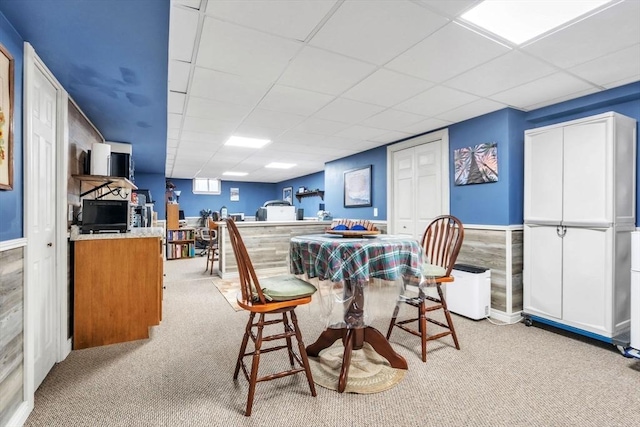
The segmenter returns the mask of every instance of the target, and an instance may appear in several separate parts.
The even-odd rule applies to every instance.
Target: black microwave
[[[81,233],[85,234],[92,233],[117,232],[123,233],[130,230],[130,205],[128,200],[93,200],[83,199]]]

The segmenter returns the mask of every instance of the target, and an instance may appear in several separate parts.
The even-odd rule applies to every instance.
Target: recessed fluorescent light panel
[[[245,176],[249,174],[246,172],[238,172],[228,171],[226,172],[225,172],[221,175],[230,176]]]
[[[296,166],[296,164],[284,163],[273,162],[271,163],[266,165],[265,167],[268,168],[287,169],[289,169],[295,166]]]
[[[245,137],[235,136],[231,136],[228,141],[224,144],[228,146],[233,146],[253,148],[260,148],[272,141],[265,139],[261,139]]]
[[[486,0],[462,15],[461,18],[469,22],[516,44],[521,44],[577,18],[611,1],[612,0],[557,0],[551,1],[529,0]]]

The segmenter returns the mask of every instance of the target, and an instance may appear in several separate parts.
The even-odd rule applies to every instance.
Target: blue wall
[[[170,181],[176,186],[175,190],[181,190],[181,194],[179,198],[180,209],[185,211],[185,216],[200,217],[200,211],[204,209],[210,209],[214,211],[219,211],[222,206],[226,206],[229,213],[243,213],[247,216],[254,217],[258,208],[263,205],[266,200],[281,199],[281,190],[278,195],[276,189],[276,184],[228,181],[222,181],[222,189],[220,195],[211,195],[193,194],[192,189],[192,179],[171,179]],[[230,188],[239,188],[239,201],[230,201]],[[159,216],[158,219],[164,219]]]
[[[147,189],[150,191],[154,204],[154,210],[157,214],[157,219],[164,219],[166,214],[165,197],[165,193],[166,183],[164,174],[150,174],[136,173],[134,184],[140,189]]]
[[[313,190],[317,189],[326,191],[324,176],[325,176],[324,172],[318,172],[318,173],[307,175],[278,183],[276,186],[276,199],[281,199],[283,189],[287,187],[292,187],[293,197],[293,204],[298,209],[304,209],[304,217],[315,217],[321,203],[325,203],[324,200],[316,196],[310,196],[303,198],[299,201],[295,196],[295,194],[301,186],[309,190]]]
[[[386,182],[387,178],[387,162],[386,145],[325,164],[325,209],[331,213],[334,218],[370,219],[386,220],[387,202]],[[350,208],[344,208],[344,172],[351,169],[372,165],[372,207]],[[374,218],[373,211],[374,207],[378,209],[378,216]]]
[[[10,240],[23,237],[23,216],[23,199],[24,195],[23,184],[23,139],[22,135],[23,111],[22,95],[23,91],[23,40],[6,19],[4,15],[0,13],[0,43],[10,52],[14,60],[14,106],[13,129],[13,190],[0,190],[0,241]]]

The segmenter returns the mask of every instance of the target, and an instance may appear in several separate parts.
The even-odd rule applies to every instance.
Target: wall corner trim
[[[25,247],[27,243],[27,239],[25,238],[17,238],[19,239],[14,239],[0,242],[0,252],[1,252],[22,247]]]

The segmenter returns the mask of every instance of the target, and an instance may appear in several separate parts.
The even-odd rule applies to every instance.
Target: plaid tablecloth
[[[347,238],[326,234],[292,237],[290,247],[290,256],[291,270],[293,274],[305,274],[310,278],[317,278],[334,282],[340,282],[346,280],[353,282],[365,282],[372,278],[394,281],[406,275],[420,276],[423,257],[422,249],[416,240],[401,236],[387,235],[379,235],[375,237],[357,238]]]

